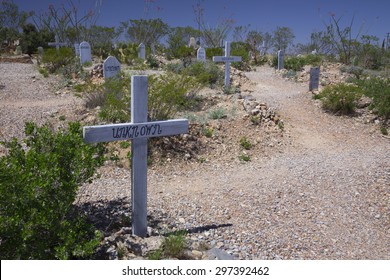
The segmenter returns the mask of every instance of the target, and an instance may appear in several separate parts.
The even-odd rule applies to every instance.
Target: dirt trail
[[[291,144],[276,149],[273,153],[257,154],[248,163],[240,163],[235,154],[206,162],[189,161],[185,164],[169,163],[148,169],[148,210],[150,221],[158,221],[159,226],[186,228],[193,232],[190,238],[224,250],[238,259],[390,259],[390,221],[389,217],[390,173],[390,140],[381,136],[374,124],[365,124],[357,118],[335,116],[324,113],[307,92],[307,87],[285,80],[268,67],[261,67],[247,75],[256,85],[253,96],[259,101],[275,107],[284,120],[286,134],[291,136]],[[40,123],[48,121],[58,122],[59,117],[65,114],[67,121],[80,115],[81,100],[66,94],[57,95],[52,91],[55,83],[39,76],[34,66],[18,64],[0,64],[0,138],[22,137],[24,121],[30,120]],[[106,206],[105,202],[130,201],[130,178],[128,170],[108,165],[102,170],[100,178],[80,189],[80,203],[91,203]],[[260,129],[253,129],[257,133],[266,133]],[[122,211],[129,213],[128,207]]]
[[[284,80],[271,69],[264,66],[246,75],[257,85],[252,94],[257,100],[275,106],[285,121],[286,129],[292,137],[293,144],[280,153],[267,158],[261,158],[250,163],[233,165],[214,164],[195,166],[191,172],[172,171],[173,177],[167,178],[161,175],[151,174],[151,205],[162,208],[174,217],[192,217],[194,224],[233,224],[232,229],[226,231],[219,229],[211,236],[215,239],[223,240],[223,248],[234,254],[236,249],[244,247],[244,252],[238,253],[239,258],[296,259],[386,259],[390,258],[389,235],[389,209],[390,173],[389,140],[381,136],[377,128],[370,124],[363,124],[357,119],[326,114],[312,99],[306,88],[299,84]]]

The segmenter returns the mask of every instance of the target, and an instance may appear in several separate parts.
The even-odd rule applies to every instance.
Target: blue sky
[[[376,36],[383,40],[387,32],[390,32],[390,0],[384,0],[292,0],[265,1],[249,0],[205,0],[200,2],[204,10],[204,20],[211,26],[215,26],[218,20],[230,17],[235,20],[235,25],[250,25],[250,29],[266,32],[272,32],[278,26],[286,26],[291,28],[296,37],[294,43],[307,43],[310,39],[310,34],[314,31],[324,30],[325,23],[329,23],[331,13],[335,14],[337,18],[341,17],[341,27],[347,27],[354,16],[353,31],[358,32],[363,26],[363,33]],[[131,19],[150,18],[160,18],[172,27],[179,26],[190,26],[197,27],[193,7],[199,1],[193,0],[72,0],[79,8],[79,13],[83,13],[95,7],[97,1],[100,7],[100,15],[96,24],[109,27],[116,26],[121,22]],[[62,3],[66,3],[70,0],[12,0],[18,5],[20,10],[31,11],[47,11],[50,3],[59,8]],[[145,1],[150,1],[149,8],[145,13]]]

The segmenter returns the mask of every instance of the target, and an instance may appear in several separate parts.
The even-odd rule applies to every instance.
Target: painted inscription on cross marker
[[[101,142],[105,142],[131,139],[132,143],[131,159],[132,165],[131,175],[132,193],[132,234],[142,237],[145,237],[147,233],[147,139],[153,137],[160,137],[188,133],[188,120],[182,119],[148,122],[147,120],[148,76],[132,76],[131,81],[131,122],[127,123],[84,127],[83,132],[84,141],[88,143]]]
[[[239,56],[230,56],[230,42],[225,41],[225,56],[213,56],[213,62],[225,62],[225,73],[224,84],[227,89],[230,85],[230,63],[233,62],[238,62],[242,61],[242,58]]]

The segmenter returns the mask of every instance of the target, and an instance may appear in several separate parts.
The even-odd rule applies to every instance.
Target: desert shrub
[[[42,61],[50,73],[54,73],[61,68],[74,62],[75,56],[75,55],[72,49],[70,48],[62,47],[64,48],[60,48],[58,52],[54,49],[49,49],[45,50],[44,55],[43,53]]]
[[[224,55],[223,50],[221,47],[216,47],[218,48],[206,48],[206,58],[212,60],[212,57],[215,56],[220,56]]]
[[[200,85],[209,86],[222,86],[223,82],[224,73],[216,64],[209,61],[203,62],[198,61],[193,63],[186,65],[185,66],[183,62],[179,63],[171,63],[166,66],[166,70],[173,73],[178,74],[194,77]]]
[[[354,112],[358,101],[361,97],[362,93],[361,89],[355,85],[347,84],[338,84],[325,87],[318,97],[321,99],[324,110],[328,110],[334,113],[345,114],[350,114]]]
[[[128,122],[130,119],[130,86],[131,88],[130,78],[123,78],[118,79],[118,78],[107,79],[104,84],[100,86],[98,90],[94,95],[99,100],[97,101],[102,101],[101,110],[99,113],[99,117],[103,120],[110,122]]]
[[[384,79],[377,77],[370,77],[372,78],[361,80],[357,80],[356,83],[359,88],[361,88],[364,94],[372,99],[372,103],[371,108],[380,116],[386,119],[390,118],[390,79]]]
[[[47,126],[39,127],[32,123],[27,123],[25,129],[27,137],[24,143],[19,143],[16,139],[2,144],[7,148],[7,155],[0,158],[0,259],[63,259],[86,258],[91,256],[99,243],[100,235],[75,209],[73,205],[76,197],[78,186],[92,177],[96,169],[103,161],[102,155],[103,151],[102,146],[87,145],[83,141],[79,123],[70,123],[68,131],[62,130],[55,133]]]
[[[196,100],[196,94],[199,90],[200,86],[195,78],[183,75],[177,75],[170,73],[172,74],[153,75],[149,76],[148,80],[149,94],[148,107],[150,120],[161,120],[173,118],[178,111],[191,108]]]
[[[305,66],[306,62],[304,57],[287,57],[286,59],[285,57],[284,65],[285,69],[290,70],[297,71],[301,71],[304,66]]]
[[[220,86],[223,84],[223,79],[224,75],[222,70],[214,63],[210,62],[196,62],[187,67],[183,72],[183,74],[195,77],[196,80],[203,85],[207,86],[211,86],[215,85]]]

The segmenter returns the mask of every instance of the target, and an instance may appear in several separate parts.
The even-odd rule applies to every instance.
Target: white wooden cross
[[[59,47],[61,46],[65,46],[68,44],[60,42],[59,43],[59,39],[58,35],[55,35],[55,42],[50,42],[49,41],[48,46],[54,46],[56,47],[56,51],[59,52]]]
[[[132,140],[132,169],[131,173],[132,193],[132,234],[142,237],[145,237],[147,233],[147,142],[148,138],[181,134],[188,133],[188,120],[182,119],[147,122],[148,107],[147,103],[148,95],[148,76],[131,76],[131,123],[126,123],[105,125],[93,126],[87,126],[83,128],[83,133],[84,141],[88,143],[116,141],[121,140]]]
[[[230,56],[230,42],[226,41],[225,44],[225,56],[213,56],[213,62],[225,62],[225,73],[224,84],[227,89],[230,85],[230,63],[233,62],[238,62],[242,61],[242,58],[239,56]]]

